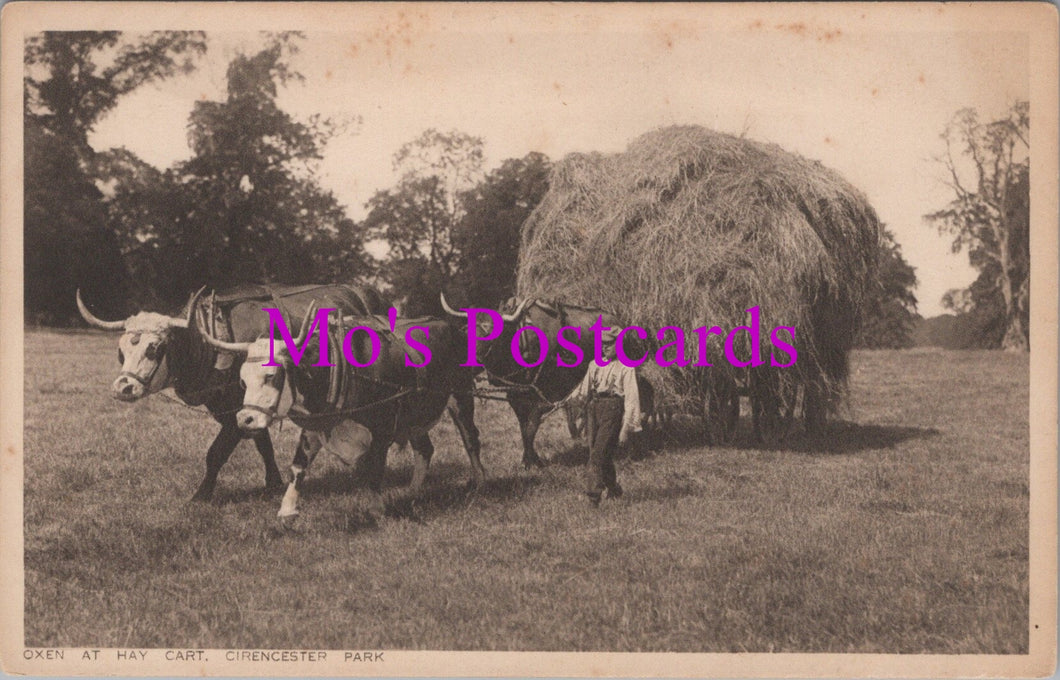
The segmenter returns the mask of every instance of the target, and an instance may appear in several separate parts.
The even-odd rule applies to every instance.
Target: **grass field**
[[[224,470],[211,504],[188,503],[204,471],[204,451],[218,428],[210,418],[158,396],[130,405],[111,400],[108,387],[118,372],[115,337],[96,333],[27,332],[25,403],[26,646],[538,650],[1027,653],[1028,642],[1028,357],[1004,353],[928,351],[854,353],[850,412],[818,441],[795,438],[787,451],[752,448],[746,422],[735,447],[718,449],[696,443],[691,420],[678,422],[660,451],[618,464],[626,496],[595,511],[579,495],[585,451],[570,442],[560,415],[545,421],[537,449],[553,463],[542,471],[522,471],[515,418],[505,403],[480,402],[478,415],[490,483],[474,494],[464,491],[468,462],[448,419],[435,429],[437,451],[425,496],[414,503],[399,494],[411,475],[411,453],[391,451],[388,478],[390,513],[378,524],[368,519],[365,494],[339,460],[322,456],[310,471],[297,532],[282,533],[275,518],[280,498],[263,494],[264,469],[251,443],[243,441]],[[273,429],[281,470],[289,465],[297,428]]]

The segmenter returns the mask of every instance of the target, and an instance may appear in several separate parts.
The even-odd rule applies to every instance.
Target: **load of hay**
[[[634,140],[625,152],[611,155],[571,154],[553,168],[549,191],[523,226],[517,288],[520,296],[561,301],[613,311],[628,325],[635,324],[653,331],[667,325],[685,329],[687,359],[693,363],[699,350],[693,328],[718,325],[727,330],[746,323],[746,309],[760,307],[765,365],[753,371],[779,395],[800,388],[818,395],[825,410],[835,410],[847,376],[847,353],[852,344],[868,286],[875,275],[879,233],[878,217],[861,193],[833,171],[772,144],[760,143],[690,125],[655,130]],[[747,384],[748,370],[731,367],[724,357],[721,339],[714,335],[709,354],[714,368],[654,370],[652,376],[665,396],[676,403],[718,382]],[[789,369],[769,366],[769,330],[777,326],[794,327],[798,362]]]

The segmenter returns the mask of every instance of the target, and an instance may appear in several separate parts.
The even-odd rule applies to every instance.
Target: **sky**
[[[308,32],[291,64],[306,77],[282,91],[279,105],[301,119],[315,114],[363,121],[330,141],[319,169],[321,185],[333,191],[355,220],[365,216],[364,204],[375,191],[395,185],[392,154],[427,128],[459,130],[485,139],[486,169],[536,150],[556,160],[571,152],[618,152],[641,133],[670,124],[694,124],[771,143],[826,164],[864,192],[918,274],[919,311],[927,317],[943,312],[940,299],[948,289],[965,287],[976,277],[964,254],[951,254],[950,241],[925,222],[922,216],[945,206],[952,198],[936,157],[944,150],[940,134],[957,109],[975,107],[984,119],[1002,115],[1015,100],[1029,98],[1027,37],[1020,33],[925,30],[858,31],[856,26],[822,23],[749,21],[739,30],[711,29],[708,15],[701,24],[602,29],[588,21],[544,26],[506,21],[503,27],[479,23],[458,31],[411,19],[326,33]],[[123,146],[160,168],[190,155],[186,137],[187,118],[195,99],[222,100],[228,61],[239,52],[253,52],[264,43],[258,33],[209,33],[209,50],[194,73],[145,86],[127,96],[98,125],[90,140],[97,150]]]

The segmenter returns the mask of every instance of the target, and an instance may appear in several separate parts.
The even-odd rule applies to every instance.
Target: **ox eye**
[[[149,345],[145,351],[145,358],[151,361],[160,361],[164,353],[164,347],[161,345]]]
[[[130,344],[134,346],[138,344],[140,340],[140,336],[138,335],[132,335],[130,338]]]
[[[120,348],[118,351],[118,356],[119,362],[120,364],[124,364],[125,360],[125,358],[124,354]]]

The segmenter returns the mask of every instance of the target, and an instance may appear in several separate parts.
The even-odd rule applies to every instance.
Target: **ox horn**
[[[554,314],[558,314],[558,308],[550,304],[540,300],[536,300],[536,304],[547,312]]]
[[[446,313],[451,314],[449,315],[465,318],[469,317],[467,313],[455,310],[449,306],[445,297],[444,292],[440,293],[440,298],[442,306]]]
[[[318,303],[314,300],[308,308],[304,317],[300,328],[298,337],[294,339],[294,346],[301,346],[306,339],[309,329],[309,327],[319,308]]]
[[[125,321],[104,321],[99,319],[90,313],[84,304],[81,298],[79,289],[76,290],[76,300],[79,311],[86,322],[93,326],[106,330],[113,331],[124,330],[125,325]]]
[[[186,316],[184,319],[170,318],[168,321],[170,327],[179,328],[188,328],[192,320],[192,316],[197,305],[198,301],[205,290],[205,285],[195,293],[190,296],[188,304]]]
[[[194,327],[209,345],[217,349],[227,352],[238,354],[248,354],[252,342],[230,342],[219,340],[214,336],[209,328],[201,327],[196,323]],[[192,301],[189,310],[189,321],[190,321],[201,296],[206,286],[198,291]]]
[[[522,301],[513,313],[509,315],[502,314],[502,319],[507,322],[515,321],[520,318],[523,313],[534,301],[530,299]]]

